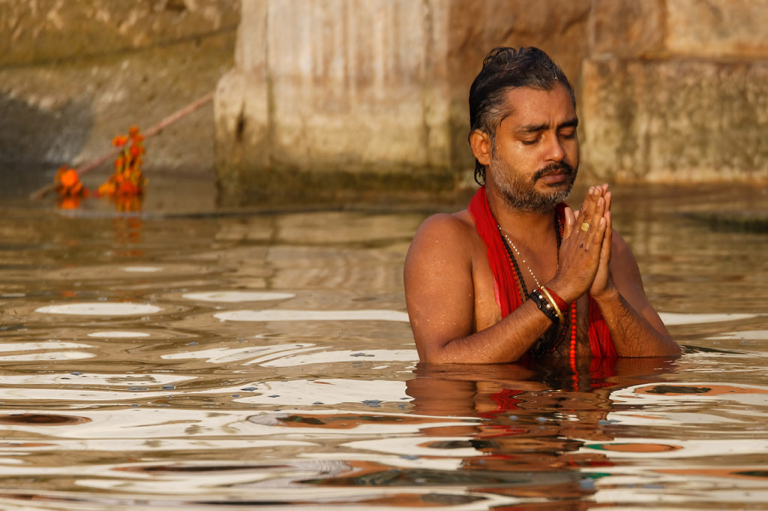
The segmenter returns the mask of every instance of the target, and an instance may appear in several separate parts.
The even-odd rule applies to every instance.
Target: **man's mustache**
[[[572,166],[565,162],[560,162],[558,163],[552,163],[535,172],[532,178],[533,182],[537,181],[543,177],[550,175],[561,174],[573,175],[574,171]]]

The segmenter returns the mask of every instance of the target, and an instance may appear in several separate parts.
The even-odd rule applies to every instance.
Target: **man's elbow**
[[[451,363],[454,361],[450,360],[444,346],[436,345],[428,345],[420,344],[417,340],[417,349],[420,363],[439,364]]]
[[[651,345],[644,345],[638,346],[628,354],[622,355],[620,354],[621,357],[630,358],[669,358],[681,356],[682,351],[679,345],[670,337],[665,337],[661,338],[659,343],[654,343]]]

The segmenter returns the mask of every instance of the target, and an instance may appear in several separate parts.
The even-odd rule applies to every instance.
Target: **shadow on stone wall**
[[[71,99],[59,107],[48,110],[0,93],[0,196],[6,197],[23,194],[51,180],[54,172],[60,165],[71,162],[82,149],[86,142],[93,125],[93,113],[91,101],[85,97]]]

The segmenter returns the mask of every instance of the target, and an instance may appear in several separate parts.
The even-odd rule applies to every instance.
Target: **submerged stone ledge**
[[[684,216],[705,223],[715,230],[722,231],[768,233],[768,210],[732,210],[730,211],[702,212],[691,212],[683,213]]]
[[[230,207],[257,205],[282,205],[309,202],[320,205],[332,203],[378,201],[387,199],[399,201],[422,198],[426,196],[451,198],[457,195],[457,176],[450,172],[415,170],[388,172],[269,170],[253,169],[249,172],[240,172],[219,177],[219,206]]]

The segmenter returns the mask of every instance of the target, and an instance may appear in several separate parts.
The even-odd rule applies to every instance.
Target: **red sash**
[[[501,309],[502,319],[522,304],[513,270],[508,260],[506,249],[499,233],[496,220],[493,216],[488,204],[485,187],[481,187],[472,199],[468,209],[476,225],[476,229],[487,249],[487,256],[494,279],[494,290],[497,302]],[[589,300],[589,338],[592,356],[598,358],[613,358],[617,356],[608,328],[597,304],[590,295]],[[560,203],[556,208],[556,214],[561,215],[564,222],[564,211],[565,203]]]

